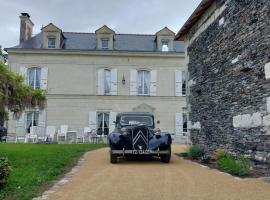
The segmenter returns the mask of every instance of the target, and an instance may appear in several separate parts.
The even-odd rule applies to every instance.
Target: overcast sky
[[[154,34],[165,26],[176,32],[178,31],[200,2],[202,0],[0,0],[0,11],[1,15],[0,30],[0,44],[3,47],[11,47],[17,45],[19,40],[19,31],[20,25],[19,16],[21,12],[26,12],[30,14],[32,20],[35,25],[33,34],[37,34],[40,30],[42,26],[52,22],[64,31],[75,32],[93,32],[100,27],[105,24],[111,28],[117,33],[127,33]]]

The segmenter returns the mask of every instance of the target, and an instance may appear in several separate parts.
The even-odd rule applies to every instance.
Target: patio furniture
[[[47,126],[46,129],[44,140],[47,142],[53,142],[55,137],[56,129],[56,127],[54,126]]]
[[[91,143],[90,138],[91,140],[90,135],[91,131],[90,127],[84,127],[84,131],[85,139],[88,138],[89,143]]]
[[[25,136],[26,137],[26,141],[29,142],[29,140],[32,140],[33,144],[35,142],[37,142],[38,136],[37,135],[37,131],[38,127],[36,126],[31,126],[30,129],[30,133]]]
[[[85,138],[86,136],[84,132],[84,129],[83,128],[79,128],[77,131],[76,136],[76,142],[77,144],[79,140],[81,140],[83,144],[85,142]]]
[[[36,131],[37,137],[37,141],[42,140],[40,141],[44,141],[45,137],[45,128],[43,127],[38,126],[37,129],[37,133]]]
[[[68,125],[61,125],[60,128],[60,130],[58,130],[57,136],[57,140],[58,142],[60,137],[64,137],[64,140],[66,143],[67,139]]]
[[[14,131],[16,131],[15,142],[16,144],[21,138],[24,142],[24,143],[28,142],[26,140],[26,131],[25,127],[21,126],[15,128],[17,129]]]

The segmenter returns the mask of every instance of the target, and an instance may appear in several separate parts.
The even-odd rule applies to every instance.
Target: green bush
[[[222,149],[217,149],[213,154],[213,155],[212,159],[216,161],[221,159],[223,157],[227,157],[229,154],[226,150]]]
[[[242,176],[243,176],[247,175],[250,171],[250,167],[251,165],[249,160],[243,157],[233,157],[232,155],[226,154],[228,155],[219,158],[219,160],[217,160],[218,167],[227,172],[233,175]]]
[[[0,189],[4,186],[11,171],[11,167],[10,166],[7,158],[5,157],[0,157]]]
[[[181,157],[186,158],[188,157],[188,152],[183,152],[179,154]]]
[[[194,160],[198,160],[204,156],[204,151],[200,146],[196,145],[192,146],[189,148],[188,154],[188,157]]]

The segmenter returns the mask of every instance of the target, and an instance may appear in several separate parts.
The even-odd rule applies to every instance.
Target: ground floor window
[[[98,124],[97,122],[97,134],[100,135],[108,135],[109,133],[109,113],[98,113],[97,116],[98,119],[97,120]]]
[[[29,133],[30,133],[30,127],[34,126],[38,126],[39,122],[39,112],[37,111],[33,111],[35,112],[27,112],[26,115],[27,115],[26,120],[26,132]]]

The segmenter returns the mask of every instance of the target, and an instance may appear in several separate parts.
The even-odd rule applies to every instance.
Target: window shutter
[[[181,136],[183,131],[183,113],[176,113],[175,123],[176,127],[175,128],[175,132],[176,136]]]
[[[25,113],[23,112],[20,117],[16,120],[16,128],[19,127],[25,127]]]
[[[137,71],[136,69],[131,69],[130,72],[130,95],[137,95],[138,91],[137,90],[137,74],[138,76]]]
[[[98,72],[98,80],[97,82],[98,86],[97,84],[98,95],[104,95],[104,69],[99,69]]]
[[[42,69],[41,67],[41,77],[40,84],[41,82],[40,88],[44,90],[48,89],[47,88],[47,84],[48,80],[47,82],[48,78],[48,68],[47,67],[43,67]]]
[[[28,79],[27,78],[27,68],[23,66],[20,66],[20,67],[19,71],[20,69],[19,74],[24,77],[24,82],[27,86]]]
[[[96,130],[97,128],[97,115],[96,111],[91,111],[93,112],[89,112],[89,127],[91,131],[94,129]]]
[[[117,113],[115,112],[110,112],[109,121],[110,125],[109,126],[109,132],[110,134],[113,130],[114,132],[115,126],[114,120],[115,121],[116,121],[116,117]]]
[[[111,72],[111,89],[110,94],[113,95],[117,95],[117,82],[118,84],[117,79],[117,69],[112,69]]]
[[[41,127],[44,127],[45,129],[46,119],[46,114],[45,110],[41,110],[40,112],[39,110],[39,125],[37,126]]]
[[[182,96],[182,71],[178,70],[176,70],[175,73],[175,96]]]
[[[150,80],[151,78],[150,85],[150,96],[156,96],[157,88],[157,70],[152,70],[150,73]]]

